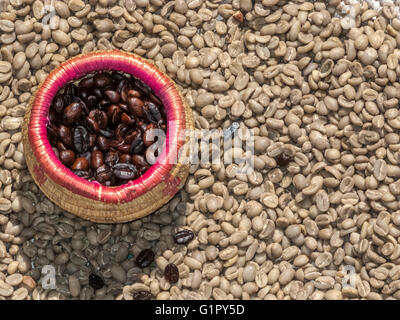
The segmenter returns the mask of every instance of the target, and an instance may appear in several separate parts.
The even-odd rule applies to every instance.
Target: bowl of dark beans
[[[42,191],[54,202],[67,211],[95,222],[110,223],[129,221],[142,217],[156,210],[169,201],[184,183],[188,174],[187,152],[183,152],[185,143],[181,133],[185,130],[194,128],[191,112],[174,82],[150,63],[135,55],[114,50],[96,52],[72,58],[50,73],[35,95],[26,114],[23,133],[24,149],[28,166],[33,178]]]

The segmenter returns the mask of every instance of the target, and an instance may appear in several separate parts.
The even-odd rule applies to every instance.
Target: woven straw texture
[[[116,50],[99,51],[77,56],[67,61],[51,72],[44,82],[40,85],[36,93],[30,102],[24,119],[23,136],[24,152],[28,168],[35,182],[46,196],[56,204],[65,210],[78,216],[99,223],[119,223],[134,220],[145,216],[153,212],[169,201],[184,184],[189,172],[188,155],[189,151],[183,134],[186,129],[194,129],[193,117],[190,109],[174,82],[153,65],[137,55]],[[75,175],[58,160],[47,139],[46,126],[48,122],[48,112],[53,98],[59,89],[68,82],[81,77],[96,70],[114,70],[132,74],[150,86],[163,103],[167,114],[168,127],[164,148],[156,163],[141,177],[122,186],[114,187],[106,187],[99,184],[90,182]]]

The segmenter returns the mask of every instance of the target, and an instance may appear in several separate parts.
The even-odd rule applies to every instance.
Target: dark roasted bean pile
[[[107,186],[115,186],[124,184],[143,175],[156,160],[159,150],[158,144],[162,140],[157,140],[162,132],[166,135],[166,116],[162,103],[146,84],[132,76],[117,72],[96,72],[82,79],[77,83],[69,83],[57,93],[50,108],[47,130],[48,138],[57,156],[63,164],[69,168],[77,175],[91,181],[96,181]]]

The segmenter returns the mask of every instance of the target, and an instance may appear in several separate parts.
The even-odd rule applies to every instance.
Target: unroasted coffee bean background
[[[0,12],[0,299],[83,299],[93,300],[116,299],[255,299],[259,300],[352,299],[385,300],[399,299],[400,251],[400,172],[399,165],[400,33],[399,1],[379,1],[227,0],[223,1],[185,0],[71,0],[55,1],[53,11],[49,0],[10,1]],[[192,110],[197,129],[217,130],[219,138],[232,136],[248,129],[254,136],[254,172],[243,174],[241,164],[224,162],[224,154],[215,153],[223,144],[214,144],[207,150],[222,161],[211,165],[191,163],[187,184],[171,201],[150,216],[126,224],[104,225],[84,221],[63,211],[46,198],[32,180],[25,165],[21,128],[28,103],[39,85],[54,68],[73,56],[104,49],[120,49],[146,58],[173,79]],[[125,153],[126,143],[117,148],[109,144],[113,132],[103,126],[105,117],[122,135],[134,120],[131,114],[142,110],[134,91],[122,107],[116,101],[122,97],[113,90],[105,90],[102,99],[112,102],[89,106],[89,113],[75,99],[70,85],[67,103],[57,97],[49,120],[59,119],[64,127],[54,126],[48,128],[50,140],[59,141],[53,150],[70,167],[78,158],[76,174],[88,178],[87,165],[106,182],[113,174],[112,167],[118,162],[139,165],[144,159]],[[56,269],[57,290],[42,289],[42,269],[49,265]],[[150,248],[155,255],[149,265],[140,268],[135,261],[142,251]],[[149,141],[130,135],[129,140],[135,152],[143,155]],[[84,112],[89,138],[82,131],[68,129]],[[170,263],[178,268],[179,280],[172,284],[164,277]],[[176,243],[175,233],[190,229],[195,237],[186,243]],[[249,156],[243,144],[236,144],[226,155]],[[108,79],[96,76],[96,86],[107,86]],[[97,151],[79,153],[88,145],[98,144]],[[160,115],[149,107],[147,115],[156,120]],[[67,107],[69,119],[55,116]],[[102,277],[97,287],[91,274]],[[102,112],[89,114],[93,107],[100,107]],[[81,84],[89,88],[94,79]],[[88,104],[96,102],[97,91]],[[203,145],[194,151],[202,155]],[[159,104],[156,97],[150,97],[152,103]]]

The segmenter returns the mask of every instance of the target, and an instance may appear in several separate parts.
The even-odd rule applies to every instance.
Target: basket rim
[[[107,50],[87,53],[70,59],[63,63],[49,74],[38,90],[32,103],[32,110],[28,125],[28,136],[32,149],[41,169],[51,180],[80,195],[91,199],[111,203],[122,203],[130,201],[142,195],[163,181],[166,182],[169,178],[169,172],[173,167],[178,156],[178,151],[184,142],[181,135],[185,127],[185,115],[184,102],[174,82],[153,65],[135,54],[125,52],[118,50]],[[70,169],[63,165],[54,152],[47,138],[48,113],[52,100],[60,88],[69,81],[80,78],[86,74],[99,70],[114,70],[128,73],[133,75],[148,85],[160,99],[165,107],[167,118],[167,131],[164,148],[157,160],[142,176],[121,186],[109,187],[89,181],[74,174]]]

